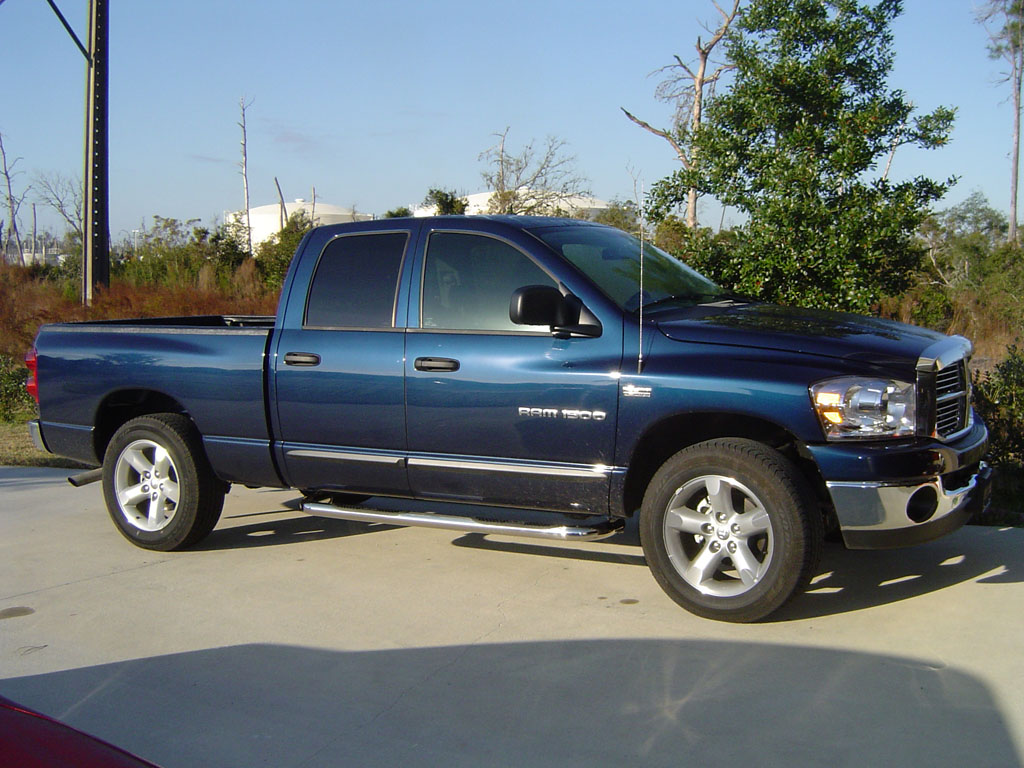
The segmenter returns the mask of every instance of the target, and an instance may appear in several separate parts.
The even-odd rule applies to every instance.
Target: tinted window
[[[422,302],[422,327],[427,328],[492,331],[549,331],[548,327],[516,325],[509,319],[509,306],[512,293],[518,288],[529,285],[555,285],[554,281],[527,256],[507,243],[484,236],[456,233],[437,233],[430,235],[424,271]]]
[[[305,324],[309,326],[330,327],[392,327],[399,273],[407,238],[406,233],[388,233],[345,236],[331,241],[322,253],[313,278],[307,305]]]
[[[577,226],[537,232],[538,236],[587,275],[621,308],[632,311],[638,309],[640,300],[639,287],[641,244],[636,238],[622,231],[605,227]],[[726,292],[711,281],[646,241],[642,246],[644,270],[644,306],[673,299],[679,302],[692,304],[724,296]]]

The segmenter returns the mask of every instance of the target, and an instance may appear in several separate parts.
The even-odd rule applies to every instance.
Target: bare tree
[[[532,140],[517,154],[512,154],[505,148],[510,127],[494,135],[499,142],[480,154],[478,159],[488,165],[481,175],[485,183],[493,192],[488,204],[488,212],[511,214],[549,214],[571,211],[575,198],[588,195],[587,180],[575,171],[575,157],[564,153],[567,143],[555,137],[548,137],[542,147],[537,148]]]
[[[240,166],[243,184],[245,230],[247,253],[251,256],[253,252],[252,243],[250,213],[250,203],[247,170],[247,141],[246,114],[247,110],[252,104],[255,99],[250,99],[247,103],[243,96],[239,102],[241,118],[238,124],[241,129],[241,156]]]
[[[276,176],[274,178],[275,185],[278,193],[279,201],[279,215],[280,225],[279,229],[282,230],[285,228],[288,219],[286,206],[282,190],[279,182]]]
[[[717,66],[709,75],[708,71],[712,52],[725,35],[738,13],[740,0],[733,0],[732,9],[727,12],[717,2],[713,3],[723,20],[715,30],[705,27],[711,36],[705,43],[699,35],[695,45],[697,56],[696,64],[687,64],[678,54],[674,56],[675,62],[657,71],[668,74],[656,89],[656,97],[661,101],[674,104],[673,127],[666,130],[655,128],[647,122],[638,118],[625,109],[620,108],[631,121],[655,135],[662,137],[673,147],[685,170],[693,167],[696,161],[696,150],[689,140],[702,124],[704,101],[724,73],[734,67],[728,63]],[[691,228],[697,228],[697,189],[689,188],[687,198],[686,224]]]
[[[0,134],[0,170],[2,170],[7,206],[9,217],[9,222],[3,243],[3,254],[5,259],[10,247],[12,235],[16,244],[20,263],[24,266],[24,256],[22,243],[17,223],[18,214],[20,207],[28,193],[30,186],[22,191],[20,195],[14,195],[13,186],[14,168],[21,158],[16,158],[9,164],[3,142],[2,134]]]
[[[84,234],[83,213],[83,185],[79,179],[67,177],[59,172],[37,174],[34,179],[37,200],[46,205],[58,214],[81,242]]]
[[[1017,204],[1019,169],[1022,84],[1024,80],[1024,5],[1021,0],[989,0],[979,13],[979,21],[983,24],[990,39],[989,51],[992,58],[1005,60],[1010,70],[1004,74],[1003,82],[1009,82],[1012,90],[1013,114],[1013,131],[1012,138],[1010,204],[1008,240],[1017,243]]]

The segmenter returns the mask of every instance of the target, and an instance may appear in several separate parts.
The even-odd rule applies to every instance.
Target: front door
[[[526,252],[506,241],[477,233],[440,231],[429,236],[422,272],[419,327],[411,329],[407,337],[406,378],[409,482],[415,496],[599,514],[606,514],[614,443],[622,328],[606,326],[600,338],[554,338],[548,328],[513,325],[508,317],[512,291],[524,286],[556,283]]]

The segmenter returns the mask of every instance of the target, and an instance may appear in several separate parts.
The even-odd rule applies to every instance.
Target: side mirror
[[[520,288],[513,292],[510,303],[509,314],[510,319],[514,324],[540,326],[550,326],[554,334],[559,337],[580,336],[596,337],[601,335],[601,327],[597,319],[592,317],[575,296],[563,296],[560,291],[552,286],[532,285]],[[585,314],[587,322],[581,322],[581,314]]]
[[[554,286],[532,285],[522,287],[513,292],[510,303],[509,312],[510,319],[514,324],[550,326],[562,325],[566,323],[566,302],[561,293]]]

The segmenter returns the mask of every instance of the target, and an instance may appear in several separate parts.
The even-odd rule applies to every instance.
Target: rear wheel
[[[646,559],[658,583],[674,601],[698,615],[726,621],[749,622],[765,618],[783,605],[809,581],[820,557],[823,521],[809,502],[809,494],[797,469],[783,455],[768,446],[746,439],[718,439],[694,445],[674,455],[657,471],[648,488],[641,511],[640,534]]]
[[[191,421],[179,414],[153,414],[128,421],[115,433],[106,450],[103,467],[103,488],[108,511],[118,530],[133,543],[143,548],[166,551],[188,547],[200,541],[215,527],[223,506],[226,485],[216,477],[209,465]]]

